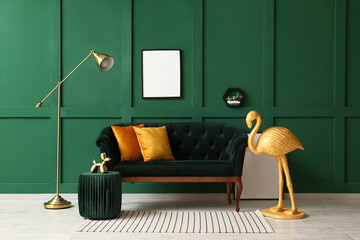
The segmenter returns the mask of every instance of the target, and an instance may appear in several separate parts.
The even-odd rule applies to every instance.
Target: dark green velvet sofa
[[[106,164],[110,171],[120,171],[123,182],[226,182],[228,203],[231,203],[230,193],[233,183],[235,183],[236,195],[236,210],[239,211],[239,201],[242,190],[242,185],[241,180],[245,150],[247,146],[247,134],[244,129],[230,124],[222,123],[214,123],[194,122],[180,123],[145,123],[145,127],[153,127],[166,126],[171,148],[176,161],[156,161],[146,162],[142,161],[128,162],[121,162],[117,141],[110,126],[103,129],[96,141],[96,145],[100,148],[100,152],[105,152],[112,160]],[[133,123],[129,124],[122,123],[115,126],[127,126],[138,125]]]

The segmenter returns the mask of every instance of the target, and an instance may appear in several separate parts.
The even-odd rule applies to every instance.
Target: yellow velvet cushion
[[[121,161],[132,161],[141,160],[142,156],[139,144],[133,126],[128,126],[124,127],[118,126],[111,126],[112,129],[117,140],[121,156]],[[137,127],[144,127],[144,123],[136,126]]]
[[[137,136],[141,151],[143,158],[145,162],[149,161],[158,160],[175,160],[172,153],[167,133],[166,126],[160,127],[146,127],[142,128],[134,127],[135,132]]]

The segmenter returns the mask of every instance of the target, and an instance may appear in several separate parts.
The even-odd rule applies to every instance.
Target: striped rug
[[[133,233],[273,233],[272,228],[263,216],[259,210],[252,212],[218,212],[196,211],[122,211],[118,218],[107,220],[87,220],[75,231],[82,232],[110,232]]]

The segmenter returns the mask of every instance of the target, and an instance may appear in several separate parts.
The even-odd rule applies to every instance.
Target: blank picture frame
[[[142,79],[143,89],[142,98],[181,98],[181,50],[177,49],[170,49],[168,50],[142,50]]]

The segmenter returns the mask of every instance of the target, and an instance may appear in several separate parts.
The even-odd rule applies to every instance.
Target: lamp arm
[[[56,86],[47,94],[45,98],[36,104],[36,107],[39,108],[46,99],[61,85],[67,78],[83,64],[90,56],[94,54],[94,50],[91,50],[90,54],[86,57],[71,71],[62,81],[58,82]]]

